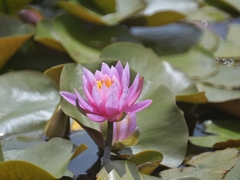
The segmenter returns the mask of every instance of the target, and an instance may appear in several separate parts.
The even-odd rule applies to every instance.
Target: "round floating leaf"
[[[144,151],[153,150],[161,152],[163,156],[163,160],[161,164],[172,167],[178,166],[183,161],[186,151],[187,142],[188,138],[188,130],[184,120],[183,116],[175,104],[175,100],[174,96],[169,89],[164,86],[160,86],[156,87],[152,86],[145,94],[140,97],[140,100],[147,99],[152,99],[153,101],[151,105],[147,108],[141,112],[137,113],[137,125],[139,128],[141,134],[138,143],[134,146],[130,147],[134,155],[135,154]]]
[[[17,0],[19,1],[13,0],[1,0],[0,3],[0,13],[13,14],[20,10],[32,1],[33,0]]]
[[[198,9],[199,5],[199,1],[195,0],[145,0],[146,4],[146,8],[145,8],[140,12],[136,15],[136,19],[132,19],[130,22],[133,24],[143,25],[150,26],[155,26],[167,24],[178,21],[179,20],[184,18]]]
[[[212,52],[216,51],[219,45],[220,41],[219,37],[216,34],[209,30],[205,29],[203,29],[202,32],[203,32],[201,37],[196,45],[197,46],[206,50],[210,52]]]
[[[152,88],[152,85],[156,85],[162,84],[166,86],[176,95],[185,95],[189,94],[198,93],[194,82],[184,73],[175,68],[165,61],[161,61],[159,57],[150,50],[136,44],[126,43],[116,43],[104,48],[100,56],[102,58],[112,58],[120,60],[125,63],[128,62],[131,68],[137,72],[139,72],[145,79],[145,89]]]
[[[133,163],[137,165],[139,172],[145,174],[151,174],[159,165],[163,158],[162,154],[157,151],[144,151],[142,152],[141,152],[132,156],[132,157],[128,159],[128,161]]]
[[[22,179],[27,180],[33,180],[31,179],[38,180],[42,180],[51,179],[53,180],[57,178],[55,178],[45,170],[31,163],[23,161],[16,160],[13,160],[1,163],[0,164],[0,179],[9,180],[14,180],[12,179],[18,180]]]
[[[240,178],[240,170],[239,172],[240,166],[240,160],[238,160],[237,164],[229,171],[223,179],[224,180],[235,180]]]
[[[54,87],[51,81],[41,73],[36,71],[18,71],[4,74],[0,76],[0,96],[2,97],[0,103],[0,132],[6,135],[27,132],[39,129],[42,129],[46,122],[51,116],[59,101],[59,95],[57,91]]]
[[[196,21],[200,21],[200,22],[204,20],[205,21],[210,22],[223,21],[230,18],[231,16],[227,13],[215,7],[211,6],[204,6],[200,8],[197,11],[186,18],[187,20]]]
[[[106,13],[106,14],[115,12],[116,8],[116,0],[93,0],[94,4],[99,8],[105,13]]]
[[[207,79],[205,79],[201,81],[197,81],[196,80],[199,91],[205,91],[206,93],[206,97],[208,98],[209,102],[222,102],[231,100],[238,99],[240,98],[240,90],[239,92],[240,85],[239,78],[240,74],[240,70],[234,67],[234,65],[225,65],[221,64],[219,67],[219,73]]]
[[[210,54],[200,50],[201,49],[196,49],[194,48],[183,54],[174,55],[170,56],[166,56],[162,57],[162,58],[171,64],[179,68],[185,72],[194,79],[205,79],[206,77],[210,77],[217,73],[218,71],[218,65]]]
[[[231,120],[219,120],[213,121],[209,120],[203,123],[206,128],[204,132],[212,134],[208,136],[193,137],[189,137],[190,142],[195,145],[208,148],[217,148],[236,147],[240,147],[240,122]]]
[[[124,0],[115,0],[116,5],[115,6],[115,12],[104,15],[97,9],[93,5],[91,1],[81,0],[70,0],[68,1],[62,1],[58,3],[60,7],[61,7],[68,12],[73,14],[78,17],[83,19],[97,24],[108,25],[115,25],[127,18],[136,12],[144,7],[144,2],[141,0],[130,0],[132,1]],[[112,5],[108,3],[107,7],[103,8],[107,8]]]
[[[227,38],[227,40],[231,42],[235,45],[239,47],[240,50],[240,39],[239,35],[240,29],[240,25],[238,24],[230,24],[228,28],[229,28]]]
[[[51,68],[46,70],[44,73],[44,75],[45,75],[51,79],[54,83],[56,87],[58,87],[59,90],[60,78],[60,77],[63,67],[65,66],[63,65],[57,65],[59,66],[55,66]]]
[[[239,60],[240,56],[240,47],[235,45],[235,43],[228,41],[221,40],[219,44],[219,46],[217,50],[213,52],[214,57],[221,58],[221,59],[228,58],[226,59],[234,58],[238,58]]]
[[[156,177],[145,175],[140,174],[137,169],[135,164],[132,163],[127,161],[112,161],[103,167],[97,175],[97,180],[109,180],[113,179],[118,180],[136,180],[134,179],[143,180],[156,180],[160,178]]]
[[[82,152],[87,149],[87,146],[83,144],[77,147],[70,141],[59,138],[55,138],[43,144],[29,148],[30,149],[8,151],[4,152],[5,161],[1,164],[3,168],[0,169],[5,169],[4,163],[11,164],[8,166],[12,167],[16,165],[21,166],[21,171],[15,171],[15,174],[19,176],[28,176],[28,169],[24,169],[29,167],[25,166],[26,163],[31,163],[31,166],[39,171],[39,169],[48,173],[56,179],[61,178],[65,172],[67,168],[69,161],[74,158]],[[21,161],[15,161],[19,159]]]
[[[4,27],[5,28],[0,28],[0,55],[1,53],[0,60],[0,70],[7,61],[23,44],[33,35],[34,31],[34,27],[33,27],[28,24],[24,24],[17,19],[13,18],[14,17],[4,15],[0,15],[0,27]],[[1,6],[1,2],[5,2],[4,1],[0,1],[0,8]],[[11,4],[15,4],[15,1],[14,3]]]
[[[99,50],[101,50],[106,46],[114,42],[119,41],[126,41],[138,43],[142,43],[140,41],[130,35],[129,32],[120,26],[108,27],[107,26],[91,25],[78,18],[68,14],[64,14],[55,18],[54,20],[46,19],[38,23],[37,28],[37,32],[35,36],[35,40],[46,45],[57,49],[66,51],[76,62],[81,63],[92,62],[97,60],[99,55]]]
[[[190,167],[181,168],[177,168],[163,171],[159,174],[165,179],[177,178],[184,177],[196,177],[202,179],[209,179],[220,180],[235,166],[238,161],[239,157],[237,149],[226,149],[226,150],[211,152],[204,153],[197,156],[194,156],[187,164],[191,165],[190,166]]]

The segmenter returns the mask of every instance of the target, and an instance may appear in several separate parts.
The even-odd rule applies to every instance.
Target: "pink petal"
[[[97,70],[95,73],[95,78],[96,80],[100,80],[104,79],[104,77],[103,73]]]
[[[96,86],[97,85],[93,86],[92,91],[92,97],[94,102],[93,104],[98,111],[105,114],[105,107],[104,105],[105,103],[100,93],[100,92]]]
[[[104,84],[103,84],[100,90],[100,94],[104,102],[106,102],[107,96],[108,98],[108,94],[109,88]]]
[[[105,74],[109,74],[110,69],[108,65],[107,64],[103,62],[101,67],[101,71],[103,75]]]
[[[130,91],[130,93],[128,101],[132,101],[131,100],[135,94],[137,89],[138,89],[138,85],[139,85],[140,78],[139,74],[137,74],[134,80],[132,85],[131,85],[129,89]],[[130,103],[129,105],[131,105]]]
[[[120,93],[122,92],[120,91],[122,88],[117,77],[113,75],[112,80],[113,80],[113,84],[119,89]]]
[[[59,92],[62,97],[71,104],[75,106],[76,106],[76,102],[77,96],[75,94],[63,91],[61,91]]]
[[[135,113],[140,111],[147,107],[151,104],[152,100],[144,100],[144,101],[134,104],[125,109],[124,111],[128,113]]]
[[[86,113],[88,114],[86,114],[88,118],[96,122],[102,122],[108,119],[107,118],[107,117],[94,114]]]
[[[76,95],[80,106],[82,108],[88,112],[97,113],[97,110],[87,101],[81,97],[81,96],[75,88],[74,90]]]
[[[130,82],[128,78],[127,80],[127,76],[125,71],[123,71],[121,81],[122,79],[121,84],[122,86],[126,86],[129,87],[129,82]]]
[[[108,96],[105,106],[106,112],[109,116],[111,116],[117,113],[118,111],[118,99],[114,92],[110,92],[112,93]]]
[[[83,68],[83,73],[86,79],[87,79],[87,83],[88,89],[91,89],[92,86],[95,82],[95,77],[92,72],[85,68]]]
[[[123,67],[120,61],[118,61],[115,67],[115,69],[116,69],[118,73],[120,78],[122,78],[122,75]]]
[[[117,108],[121,111],[124,107],[125,109],[125,107],[127,104],[129,94],[129,90],[126,86],[125,88],[124,86],[122,94],[119,100],[119,107]]]
[[[116,68],[112,66],[109,72],[109,77],[112,78],[113,78],[113,76],[117,77],[118,80],[120,80],[119,74],[118,73],[116,69],[114,69]]]
[[[121,94],[120,93],[120,89],[117,88],[115,84],[113,84],[109,87],[108,92],[108,94],[107,98],[111,95],[112,91],[116,96],[118,100]]]
[[[142,91],[144,80],[144,78],[142,77],[139,78],[139,83],[134,93],[132,90],[132,94],[129,96],[129,100],[128,105],[130,105],[134,104],[139,97]]]
[[[125,139],[130,135],[131,135],[136,128],[137,127],[136,122],[136,115],[135,113],[131,113],[127,115],[123,120],[118,122],[114,122],[113,139],[114,143],[115,142],[119,140],[123,140]]]
[[[130,80],[130,70],[129,65],[127,62],[123,71],[125,72],[127,81],[127,88],[129,86]]]
[[[88,100],[92,105],[93,101],[93,100],[90,93],[92,90],[92,86],[91,89],[88,89],[87,84],[87,80],[85,76],[82,76],[82,85],[84,92],[85,95]]]

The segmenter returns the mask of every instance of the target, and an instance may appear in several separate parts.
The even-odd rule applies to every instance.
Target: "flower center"
[[[100,90],[103,84],[105,84],[108,88],[112,85],[110,84],[113,84],[113,80],[109,78],[105,78],[107,79],[97,80],[96,83],[99,90]]]

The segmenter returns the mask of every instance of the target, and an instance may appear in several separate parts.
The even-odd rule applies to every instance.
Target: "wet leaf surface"
[[[23,170],[15,172],[16,176],[28,176],[28,167],[33,168],[33,172],[36,171],[41,172],[45,171],[45,179],[49,179],[48,178],[47,174],[50,175],[56,179],[62,177],[66,170],[68,164],[71,159],[75,157],[82,152],[88,148],[84,144],[77,147],[69,141],[58,138],[54,138],[46,143],[23,150],[19,150],[5,151],[4,156],[5,162],[1,163],[2,167],[4,167],[0,169],[7,171],[3,169],[8,168],[14,167],[15,165],[21,167]]]
[[[35,131],[39,129],[42,129],[46,122],[51,116],[53,112],[59,101],[59,95],[57,91],[54,87],[51,81],[47,78],[41,73],[36,71],[18,71],[4,74],[0,76],[0,82],[1,86],[0,95],[2,97],[0,103],[0,131],[3,135],[8,136],[6,135]]]
[[[32,36],[35,31],[34,27],[33,27],[28,24],[23,24],[22,22],[15,18],[11,16],[4,15],[0,15],[0,27],[4,27],[5,28],[0,28],[0,54],[1,52],[0,61],[0,70],[7,61],[23,44]],[[0,3],[2,2],[1,0]]]
[[[239,147],[240,145],[240,141],[239,143],[240,137],[240,129],[239,131],[240,124],[238,121],[232,120],[215,120],[213,121],[209,120],[205,122],[204,123],[204,127],[206,128],[204,131],[205,133],[209,133],[209,135],[205,136],[193,137],[189,137],[190,142],[195,145],[207,148],[215,148],[220,149],[218,148],[235,147]]]
[[[163,171],[159,174],[164,178],[169,178],[182,177],[191,176],[199,178],[203,180],[204,179],[212,179],[219,180],[223,178],[228,172],[230,170],[235,166],[239,159],[238,150],[234,149],[228,149],[224,150],[204,153],[197,156],[194,156],[187,164],[191,166],[189,167],[181,168],[177,168],[164,171]]]
[[[132,1],[124,0],[116,0],[116,4],[115,11],[117,12],[114,12],[104,15],[99,8],[98,10],[91,2],[92,1],[80,0],[71,0],[67,1],[63,1],[59,2],[59,6],[61,7],[68,12],[73,14],[78,17],[93,23],[110,26],[115,25],[127,18],[139,10],[143,8],[144,8],[145,3],[141,0],[130,0]],[[103,10],[112,8],[112,3],[108,3],[107,6],[105,6]]]
[[[0,13],[13,14],[20,10],[32,1],[33,0],[23,0],[19,1],[11,0],[1,0],[0,3]]]

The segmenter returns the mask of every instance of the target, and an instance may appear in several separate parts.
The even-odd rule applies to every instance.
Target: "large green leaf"
[[[13,0],[0,0],[0,14],[3,13],[9,14],[13,14],[20,10],[25,6],[31,2],[33,0],[17,0],[19,1]]]
[[[99,50],[112,43],[118,41],[128,41],[133,42],[140,43],[140,41],[133,37],[125,30],[121,26],[109,27],[96,25],[92,25],[88,24],[80,19],[69,14],[67,14],[60,16],[56,17],[54,20],[46,19],[38,23],[37,28],[37,32],[35,36],[35,40],[46,45],[54,48],[59,50],[66,51],[76,62],[81,63],[92,62],[97,60],[99,54]]]
[[[240,36],[239,38],[240,25],[238,24],[230,24],[229,27],[227,38],[227,40],[231,42],[235,45],[239,47],[240,47]]]
[[[237,164],[232,168],[230,172],[229,171],[223,179],[224,180],[235,180],[240,178],[240,170],[239,172],[240,166],[240,160],[238,160]]]
[[[115,11],[117,12],[113,12],[105,15],[99,10],[94,7],[91,1],[85,0],[71,0],[67,1],[63,1],[59,2],[59,6],[70,13],[71,13],[85,20],[98,24],[111,25],[115,25],[127,18],[133,14],[137,11],[143,8],[144,6],[143,0],[130,0],[132,1],[124,0],[116,0]],[[108,2],[107,6],[112,6]]]
[[[238,161],[239,157],[238,152],[238,150],[234,149],[226,149],[226,150],[211,152],[204,153],[194,157],[187,163],[190,167],[181,168],[177,168],[163,171],[159,174],[164,178],[166,179],[175,178],[186,177],[190,176],[199,178],[202,180],[210,179],[219,180],[223,179],[226,173],[232,169]],[[239,180],[240,177],[235,178]]]
[[[185,53],[176,55],[162,57],[162,59],[166,60],[168,62],[172,65],[174,65],[177,67],[178,67],[185,72],[191,77],[194,79],[204,79],[208,77],[210,77],[218,72],[218,63],[217,65],[214,59],[210,54],[195,48],[194,48]]]
[[[178,21],[179,20],[184,18],[190,14],[196,11],[200,5],[198,0],[145,0],[146,4],[147,4],[145,9],[144,9],[140,12],[136,14],[136,19],[131,20],[134,24],[134,20],[139,25],[153,26],[162,25]]]
[[[0,141],[0,162],[3,162],[4,160],[4,158],[2,148],[2,143]]]
[[[57,91],[54,87],[51,81],[42,74],[42,73],[34,71],[18,71],[4,74],[0,76],[0,85],[1,83],[0,92],[1,99],[0,104],[0,133],[6,135],[27,132],[42,129],[46,122],[51,116],[53,112],[59,101],[59,95]]]
[[[196,11],[196,12],[187,17],[187,20],[196,21],[198,21],[202,22],[203,20],[209,22],[223,21],[230,18],[231,16],[227,13],[215,7],[211,6],[204,6],[200,8]]]
[[[137,126],[139,127],[141,135],[137,144],[131,147],[133,154],[149,150],[155,150],[161,152],[163,156],[163,160],[161,164],[172,167],[175,167],[182,163],[186,152],[187,141],[188,137],[188,130],[184,120],[183,116],[175,104],[175,100],[174,96],[170,90],[164,86],[159,86],[155,87],[153,86],[140,97],[140,100],[147,99],[152,99],[153,101],[151,105],[146,109],[142,111],[137,114]]]
[[[156,85],[162,84],[166,86],[176,95],[185,95],[190,94],[197,93],[197,89],[194,82],[184,73],[176,68],[172,66],[167,62],[163,61],[155,54],[149,49],[147,49],[141,46],[136,44],[126,43],[116,43],[104,48],[100,56],[102,58],[112,58],[120,60],[123,62],[128,62],[131,68],[142,75],[145,79],[146,84],[145,85],[145,89],[150,89]]]
[[[33,35],[34,31],[35,31],[33,27],[28,24],[24,24],[17,19],[10,16],[2,15],[0,15],[0,55],[1,53],[0,60],[0,70],[7,61],[23,44]],[[0,1],[0,8],[1,6],[1,2],[3,1]]]
[[[69,161],[74,158],[82,152],[87,149],[87,146],[83,144],[77,147],[70,141],[59,138],[55,138],[45,143],[28,149],[23,150],[19,150],[5,151],[4,154],[5,162],[0,163],[1,168],[0,172],[5,172],[0,174],[4,177],[8,177],[7,180],[13,175],[12,179],[16,179],[16,177],[21,177],[36,176],[39,172],[39,176],[43,171],[46,177],[43,176],[42,179],[47,179],[50,175],[56,179],[61,178],[65,172],[67,168]],[[30,170],[28,169],[32,169],[32,173]]]
[[[222,102],[226,101],[240,98],[240,93],[239,89],[240,85],[239,79],[240,73],[239,69],[235,68],[234,65],[229,65],[220,64],[219,69],[219,73],[207,79],[205,79],[201,81],[196,81],[197,83],[198,89],[201,91],[205,91],[206,93],[206,97],[208,98],[209,102]]]
[[[137,169],[136,165],[130,162],[126,161],[112,161],[102,168],[100,171],[97,175],[97,180],[113,180],[111,179],[118,180],[156,180],[160,178],[156,177],[145,175],[140,174]]]
[[[193,137],[189,137],[190,142],[195,145],[208,148],[216,148],[235,147],[240,147],[240,124],[238,121],[228,120],[219,120],[213,121],[209,120],[205,122],[204,121],[205,131],[206,133],[210,133],[210,135],[206,136]]]

